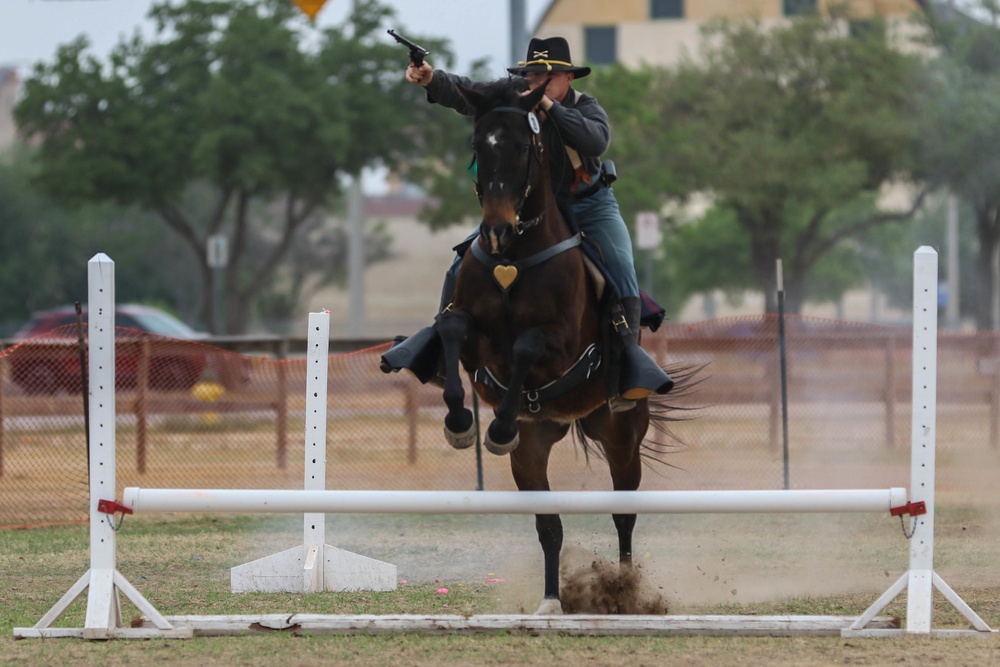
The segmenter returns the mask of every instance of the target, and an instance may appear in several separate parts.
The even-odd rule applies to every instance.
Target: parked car
[[[79,352],[76,343],[76,329],[70,325],[76,324],[76,308],[70,306],[34,313],[29,321],[15,335],[15,339],[27,341],[10,358],[11,378],[28,394],[53,394],[59,391],[80,392],[82,385]],[[207,337],[173,316],[157,308],[131,304],[121,304],[116,307],[115,318],[116,327],[131,329],[166,337],[162,340],[155,339],[151,349],[148,367],[149,387],[162,390],[188,390],[197,382],[208,364],[205,350],[198,346],[176,341],[196,341]],[[137,386],[142,347],[138,345],[123,345],[119,337],[116,359],[116,386],[121,389]],[[83,319],[86,324],[86,308]]]

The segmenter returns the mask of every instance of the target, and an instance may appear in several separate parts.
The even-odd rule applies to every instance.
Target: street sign
[[[294,4],[296,4],[302,12],[306,14],[310,20],[315,20],[316,16],[327,0],[293,0]]]
[[[659,217],[655,212],[649,211],[638,212],[636,219],[636,244],[639,249],[643,249],[650,250],[659,248],[662,240],[659,223]]]
[[[215,234],[208,237],[206,241],[206,253],[207,263],[210,268],[225,268],[228,264],[229,259],[228,238],[222,234]]]

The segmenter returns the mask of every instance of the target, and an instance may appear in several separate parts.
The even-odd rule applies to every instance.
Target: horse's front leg
[[[559,424],[548,421],[528,421],[523,424],[522,445],[511,454],[511,469],[518,489],[524,491],[548,491],[550,487],[547,475],[549,456],[553,445],[564,437],[570,428],[568,424]],[[535,516],[535,524],[544,559],[544,598],[535,614],[562,614],[562,609],[559,594],[560,553],[563,543],[563,527],[559,514],[540,514]]]
[[[449,311],[440,315],[434,325],[441,340],[444,359],[445,379],[443,397],[448,409],[445,419],[445,436],[450,445],[457,449],[465,449],[475,444],[477,435],[472,412],[464,407],[464,389],[461,380],[459,358],[460,352],[469,330],[469,317],[460,311]]]
[[[495,412],[495,418],[488,428],[484,444],[490,452],[500,455],[513,451],[519,444],[517,419],[520,409],[521,395],[529,369],[541,358],[545,350],[545,337],[540,329],[529,329],[518,336],[513,345],[513,364],[510,381],[507,390]]]

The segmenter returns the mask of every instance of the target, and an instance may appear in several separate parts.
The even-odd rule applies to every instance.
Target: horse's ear
[[[464,86],[460,84],[456,84],[457,90],[462,97],[473,109],[477,114],[486,106],[487,100],[485,95],[479,91],[471,87]]]
[[[534,110],[545,94],[547,84],[547,80],[546,83],[538,86],[532,91],[521,98],[520,103],[521,108],[529,111]]]

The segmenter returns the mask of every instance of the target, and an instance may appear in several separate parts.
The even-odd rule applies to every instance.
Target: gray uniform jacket
[[[548,146],[552,148],[550,155],[553,182],[561,185],[556,188],[567,194],[575,178],[574,171],[564,150],[560,149],[564,144],[577,151],[588,174],[596,180],[600,171],[600,156],[609,149],[610,141],[610,129],[608,116],[595,98],[571,88],[562,103],[556,101],[547,113],[548,120],[542,124],[542,132]],[[431,82],[426,88],[427,101],[453,109],[464,115],[471,116],[473,111],[458,92],[456,84],[472,88],[482,85],[466,77],[435,69]]]

